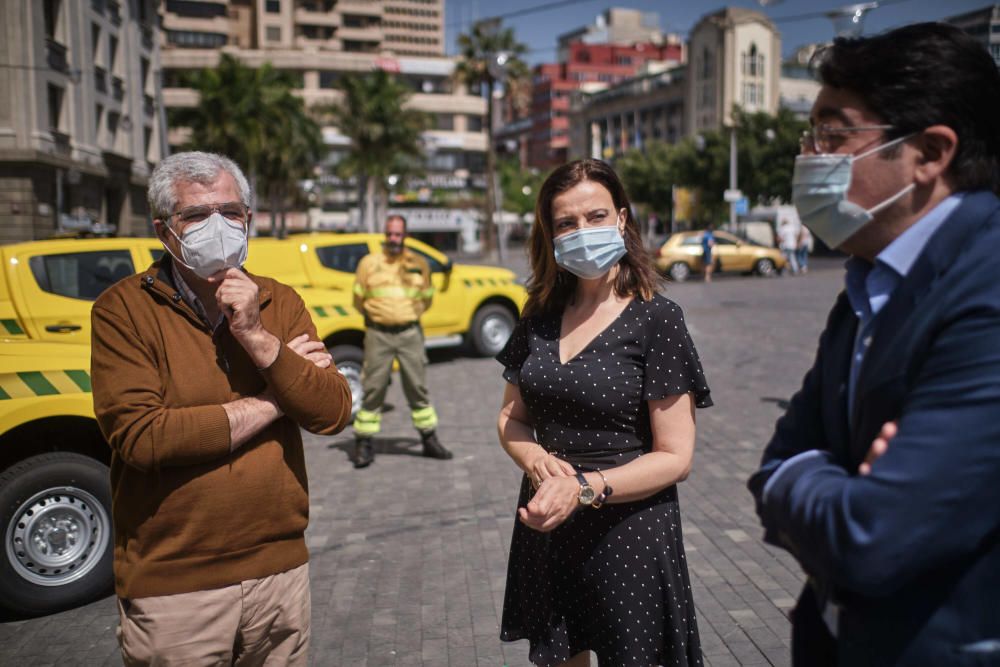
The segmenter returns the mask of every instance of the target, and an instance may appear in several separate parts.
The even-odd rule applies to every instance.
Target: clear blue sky
[[[827,41],[833,37],[833,24],[828,18],[820,17],[805,20],[783,21],[781,17],[794,17],[828,11],[851,3],[834,0],[770,0],[772,6],[762,7],[754,0],[736,0],[726,3],[710,3],[694,0],[622,0],[618,2],[603,0],[580,0],[570,5],[504,20],[504,26],[514,28],[517,38],[532,50],[526,58],[531,64],[556,61],[555,45],[558,35],[578,27],[592,23],[595,17],[609,7],[628,7],[659,14],[662,30],[680,34],[686,39],[687,33],[700,17],[728,5],[757,9],[775,21],[781,33],[783,50],[786,55],[802,44]],[[984,0],[890,0],[887,4],[868,13],[865,19],[865,34],[870,34],[909,23],[934,20],[992,5]],[[553,0],[445,0],[447,53],[455,53],[455,38],[475,20],[547,4]]]

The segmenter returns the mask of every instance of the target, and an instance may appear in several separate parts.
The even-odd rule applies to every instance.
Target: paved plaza
[[[498,638],[507,556],[520,474],[498,444],[495,423],[503,387],[499,363],[438,349],[428,371],[431,394],[441,416],[440,438],[456,454],[453,461],[424,460],[397,381],[393,384],[375,463],[366,470],[354,470],[349,459],[352,436],[305,437],[311,490],[310,546],[313,608],[312,663],[319,666],[427,665],[433,667],[510,667],[527,665],[527,641],[503,645]],[[715,407],[698,412],[698,441],[693,471],[680,490],[685,539],[706,665],[788,665],[789,625],[786,616],[802,584],[802,573],[790,557],[764,545],[745,480],[756,465],[776,419],[810,363],[825,315],[842,283],[841,260],[819,260],[807,276],[766,279],[722,276],[709,286],[699,281],[667,286],[666,293],[683,307],[712,389]],[[47,618],[0,623],[0,665],[120,665],[115,636],[117,619],[113,597]]]

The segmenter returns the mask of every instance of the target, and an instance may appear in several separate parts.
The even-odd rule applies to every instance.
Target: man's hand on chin
[[[229,322],[230,332],[245,349],[257,367],[261,369],[269,367],[277,357],[281,344],[279,339],[265,329],[260,321],[259,302],[259,288],[244,272],[237,268],[230,267],[214,274],[207,279],[209,283],[217,285],[215,293],[216,303]]]

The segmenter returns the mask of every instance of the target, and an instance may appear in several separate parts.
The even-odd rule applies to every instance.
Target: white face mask
[[[832,154],[800,155],[796,157],[792,185],[792,200],[804,225],[830,248],[838,247],[873,219],[874,214],[895,202],[916,187],[912,183],[874,207],[866,209],[846,199],[851,184],[853,163],[908,139],[912,134],[895,139],[856,156],[848,154]]]
[[[232,267],[239,268],[246,260],[248,252],[248,244],[245,223],[231,221],[216,212],[203,221],[187,225],[182,238],[168,226],[167,230],[177,238],[181,246],[182,259],[176,257],[166,244],[163,245],[173,258],[201,278],[206,279],[221,270]]]
[[[622,233],[617,225],[582,229],[554,238],[555,261],[558,265],[581,278],[592,279],[600,277],[607,273],[627,252]]]

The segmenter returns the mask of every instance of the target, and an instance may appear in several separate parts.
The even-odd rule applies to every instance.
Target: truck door
[[[90,312],[93,303],[102,292],[120,279],[135,273],[134,261],[130,250],[126,248],[52,253],[26,252],[16,258],[16,286],[11,286],[20,292],[18,308],[33,338],[72,343],[88,343],[90,339]]]

